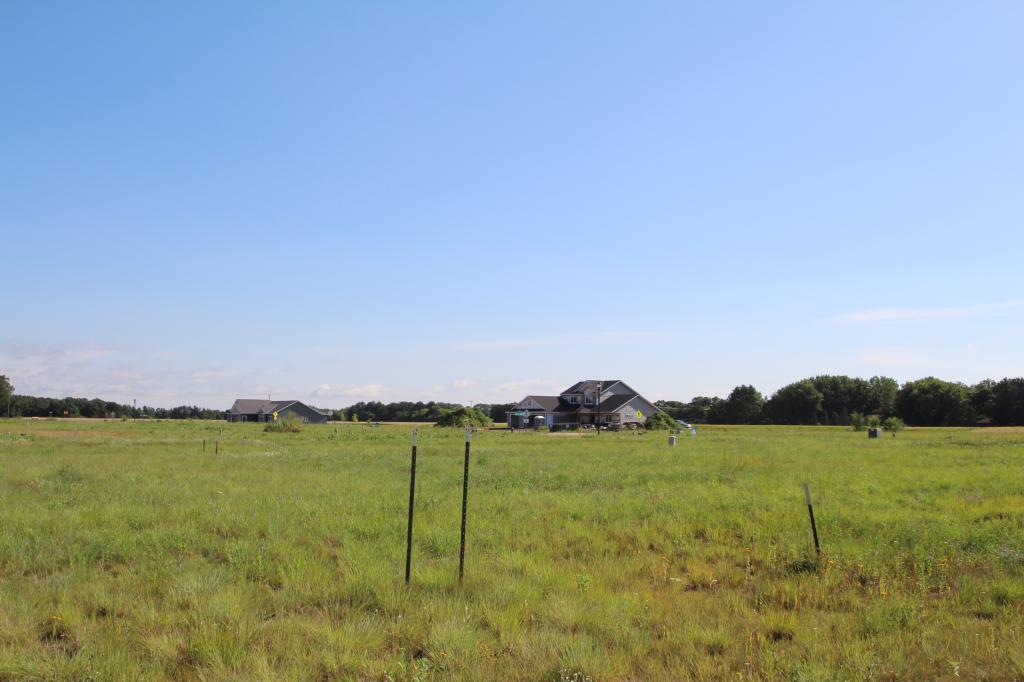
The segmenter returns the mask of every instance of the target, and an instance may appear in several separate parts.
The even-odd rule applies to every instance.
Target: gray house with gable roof
[[[611,428],[636,428],[643,425],[649,415],[661,410],[620,380],[585,380],[576,383],[557,396],[527,396],[507,413],[507,424],[513,428],[522,428],[544,426],[551,428],[606,427]]]
[[[287,400],[275,401],[259,399],[237,399],[227,413],[227,421],[232,422],[265,422],[274,420],[274,413],[278,414],[278,419],[291,415],[306,423],[322,424],[327,422],[329,414],[308,406],[298,400]]]

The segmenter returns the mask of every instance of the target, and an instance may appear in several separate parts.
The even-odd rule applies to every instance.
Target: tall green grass
[[[552,435],[493,432],[475,434],[471,464],[466,582],[457,586],[463,432],[421,428],[412,587],[403,583],[411,427],[346,425],[308,426],[300,433],[264,433],[260,424],[0,421],[0,679],[716,679],[725,677],[826,679],[971,677],[1024,678],[1024,433],[1011,430],[915,429],[872,441],[856,432],[822,427],[707,428],[669,448],[663,434]],[[810,482],[824,553],[815,557],[801,485]]]

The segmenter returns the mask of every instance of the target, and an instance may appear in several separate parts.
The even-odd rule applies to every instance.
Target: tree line
[[[838,375],[820,375],[788,384],[766,399],[753,385],[739,385],[725,398],[698,396],[688,403],[676,401],[657,401],[656,405],[672,417],[695,423],[739,424],[849,425],[856,415],[876,415],[881,418],[895,417],[912,426],[1024,425],[1024,378],[1005,378],[999,381],[987,380],[971,385],[929,377],[900,385],[893,378],[877,376],[867,379]]]
[[[331,410],[332,418],[339,421],[387,421],[410,422],[437,422],[457,411],[466,409],[464,405],[444,402],[420,402],[402,401],[387,403],[376,401],[360,402],[343,409]],[[505,412],[513,409],[516,403],[490,404],[481,403],[472,406],[473,409],[488,416],[493,422],[505,422],[506,418]]]
[[[6,376],[0,375],[0,417],[45,417],[167,419],[224,419],[226,411],[184,405],[171,408],[140,407],[94,398],[49,398],[14,394],[14,388]],[[467,408],[461,404],[442,402],[402,401],[387,403],[370,401],[357,403],[343,409],[321,409],[330,414],[330,418],[337,421],[396,421],[433,423],[443,421],[451,415]],[[504,422],[506,418],[505,412],[512,409],[516,403],[501,404],[475,404],[472,409],[479,414],[476,419]]]
[[[224,419],[225,411],[185,405],[169,408],[161,408],[146,406],[137,407],[96,398],[49,398],[14,394],[14,388],[6,376],[0,375],[0,416],[25,417],[123,418],[184,419]]]
[[[1024,378],[1005,378],[998,381],[987,380],[971,385],[930,377],[900,384],[894,379],[880,375],[867,379],[840,375],[820,375],[788,384],[766,398],[752,385],[738,385],[726,398],[699,396],[688,402],[661,400],[654,403],[673,418],[695,423],[742,424],[850,425],[857,415],[874,415],[881,418],[896,417],[911,426],[1024,425]],[[225,411],[185,405],[171,408],[137,407],[99,399],[73,398],[48,398],[17,395],[7,377],[0,375],[0,416],[186,419],[223,419]],[[465,406],[456,403],[399,401],[388,403],[371,401],[360,402],[343,409],[327,410],[335,421],[376,421],[439,422]],[[516,403],[475,404],[472,409],[500,424]]]

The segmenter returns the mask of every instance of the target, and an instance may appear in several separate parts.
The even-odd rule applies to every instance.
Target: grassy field
[[[876,440],[839,428],[711,427],[669,449],[664,434],[557,435],[490,432],[473,436],[466,583],[457,587],[463,436],[459,431],[421,429],[412,587],[403,585],[411,426],[307,427],[301,434],[264,434],[258,425],[0,420],[0,679],[603,679],[758,678],[829,679],[1024,678],[1024,430],[915,429]],[[801,482],[810,482],[824,552],[815,559]]]

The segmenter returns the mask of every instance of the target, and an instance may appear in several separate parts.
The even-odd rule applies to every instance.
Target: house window
[[[572,396],[570,396],[570,403],[574,404],[578,404],[578,397],[574,395]]]

